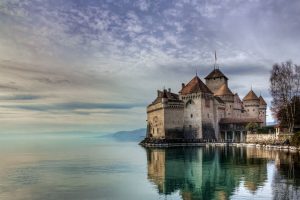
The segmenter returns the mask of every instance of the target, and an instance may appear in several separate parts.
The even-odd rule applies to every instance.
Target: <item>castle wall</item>
[[[148,107],[147,110],[147,135],[148,137],[159,138],[163,138],[165,137],[164,124],[164,115],[163,104],[161,103],[159,103]]]
[[[225,83],[227,86],[227,80],[223,77],[219,78],[209,79],[206,79],[206,84],[209,89],[214,93]]]
[[[202,135],[203,139],[216,139],[216,128],[214,106],[213,97],[210,95],[205,95],[207,96],[202,96],[202,108],[201,112],[202,116]]]
[[[259,116],[259,101],[255,100],[250,100],[252,101],[244,101],[244,107],[247,113],[247,117],[256,118],[260,117]]]
[[[183,107],[169,107],[164,110],[164,116],[165,132],[166,138],[183,138],[183,118],[184,114]]]
[[[180,97],[184,103],[184,137],[187,138],[192,138],[201,139],[202,137],[202,117],[201,113],[202,109],[202,102],[201,95],[202,94],[198,93],[197,94],[193,94],[185,95]]]
[[[260,106],[259,107],[259,119],[263,121],[263,122],[262,126],[266,126],[266,106],[262,105]]]

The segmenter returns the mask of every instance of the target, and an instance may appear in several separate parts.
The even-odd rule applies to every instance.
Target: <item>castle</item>
[[[197,75],[186,84],[182,83],[182,87],[178,94],[171,92],[171,89],[158,90],[156,99],[151,104],[147,106],[147,138],[160,139],[190,139],[241,142],[245,141],[247,124],[254,123],[261,127],[266,125],[266,113],[267,105],[262,96],[258,97],[252,89],[248,93],[241,101],[238,94],[231,91],[228,86],[228,78],[223,74],[219,68],[214,68],[212,72],[205,77],[205,85]]]

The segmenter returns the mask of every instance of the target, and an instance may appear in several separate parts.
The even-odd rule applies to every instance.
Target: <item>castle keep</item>
[[[248,93],[241,101],[237,93],[233,93],[228,86],[228,79],[220,70],[216,68],[205,77],[205,85],[197,75],[186,84],[182,83],[182,87],[178,94],[172,93],[170,89],[168,90],[157,91],[157,97],[151,104],[147,106],[147,138],[162,139],[188,139],[211,140],[226,141],[241,142],[245,141],[246,129],[246,125],[250,123],[256,123],[260,126],[266,126],[266,111],[267,105],[262,96],[258,97],[252,89]]]

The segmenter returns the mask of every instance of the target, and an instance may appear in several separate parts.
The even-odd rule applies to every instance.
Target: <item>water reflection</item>
[[[220,147],[199,148],[193,147],[187,148],[147,149],[148,180],[156,186],[159,194],[164,195],[169,195],[179,191],[181,198],[186,200],[193,199],[227,199],[231,198],[244,199],[256,197],[271,199],[296,199],[300,198],[299,187],[300,182],[299,153],[287,153],[276,151],[269,151],[252,148]]]

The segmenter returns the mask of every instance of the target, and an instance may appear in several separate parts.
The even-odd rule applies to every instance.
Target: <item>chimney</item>
[[[157,90],[157,97],[160,97],[161,94],[159,90]]]
[[[184,82],[183,84],[182,82],[182,88],[186,87],[185,86]]]
[[[168,92],[171,93],[171,88],[168,88]]]

